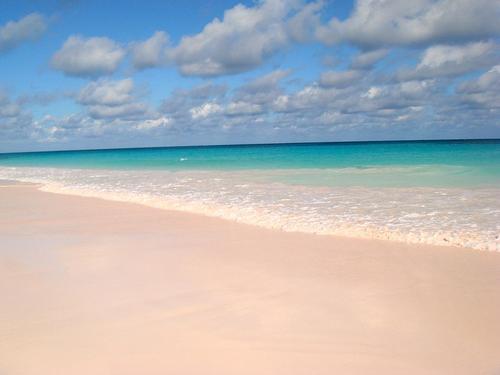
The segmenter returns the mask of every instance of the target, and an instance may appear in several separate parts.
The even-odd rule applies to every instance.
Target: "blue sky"
[[[277,0],[247,1],[80,1],[76,0],[32,1],[3,0],[0,7],[0,152],[39,150],[203,144],[404,139],[473,138],[500,138],[500,64],[498,43],[500,32],[500,2],[493,0],[417,0],[408,3],[394,0],[325,1]]]

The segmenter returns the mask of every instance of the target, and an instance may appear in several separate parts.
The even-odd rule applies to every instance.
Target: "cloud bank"
[[[392,0],[358,0],[349,15],[342,19],[326,15],[327,1],[263,0],[249,5],[238,4],[190,33],[175,37],[158,27],[148,38],[118,42],[106,36],[69,35],[51,51],[50,67],[61,73],[60,80],[67,80],[66,76],[83,78],[72,91],[19,93],[12,89],[0,89],[0,138],[19,147],[25,139],[40,147],[68,147],[85,143],[96,147],[150,145],[377,139],[500,137],[499,2],[480,0],[417,0],[410,3]],[[6,51],[34,38],[46,29],[46,20],[42,15],[32,14],[0,26],[0,51]],[[58,116],[44,110],[63,100],[69,101],[72,111]],[[173,82],[163,79],[166,69]],[[321,63],[330,56],[330,64]]]

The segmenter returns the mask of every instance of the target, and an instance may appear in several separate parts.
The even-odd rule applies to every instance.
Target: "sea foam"
[[[500,251],[500,189],[494,186],[473,188],[425,187],[310,186],[280,182],[284,172],[280,170],[212,171],[151,171],[14,167],[0,167],[0,178],[41,184],[41,189],[47,191],[138,203],[157,208],[186,211],[286,231],[295,231],[328,235],[383,239],[415,243],[466,247],[474,249]],[[300,175],[303,171],[287,170],[286,177]],[[338,174],[346,171],[327,170],[323,173]]]

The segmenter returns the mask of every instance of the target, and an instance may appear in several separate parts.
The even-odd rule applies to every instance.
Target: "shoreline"
[[[370,218],[370,211],[362,213],[355,210],[349,213],[345,203],[335,204],[343,208],[337,210],[334,217],[318,214],[315,207],[311,214],[302,207],[294,206],[290,213],[282,209],[284,204],[274,204],[267,208],[265,204],[259,206],[245,205],[236,208],[233,202],[237,199],[242,199],[241,195],[228,197],[227,201],[218,201],[212,197],[213,191],[197,192],[194,198],[175,195],[170,196],[168,192],[162,190],[163,196],[156,191],[134,191],[129,185],[113,191],[113,186],[110,182],[111,190],[105,185],[87,186],[71,185],[55,180],[39,180],[31,178],[21,178],[11,181],[36,185],[40,191],[57,194],[94,198],[123,203],[133,203],[152,208],[217,218],[232,222],[289,233],[301,233],[332,237],[341,237],[357,239],[390,241],[402,244],[418,244],[443,247],[464,248],[471,250],[500,252],[500,239],[485,228],[477,229],[477,225],[465,226],[462,219],[462,232],[451,226],[441,226],[441,222],[434,216],[439,208],[431,209],[429,222],[418,218],[423,215],[410,206],[426,206],[423,200],[427,194],[449,195],[445,204],[453,205],[453,196],[457,200],[462,199],[459,189],[454,190],[450,188],[442,192],[433,188],[418,188],[412,193],[421,195],[419,199],[405,208],[410,213],[399,213],[387,217],[381,211]],[[364,188],[351,188],[354,190],[343,193],[343,197],[354,206],[358,206],[356,199],[364,197],[355,196]],[[378,199],[388,199],[387,194],[397,194],[405,188],[392,188],[393,192],[388,192],[383,188],[371,189],[371,194],[379,194]],[[463,198],[481,202],[483,198],[480,192],[487,189],[469,190],[478,196]],[[415,226],[411,226],[403,220],[402,228],[392,222],[411,216]],[[341,215],[358,215],[346,221]],[[488,225],[491,227],[492,217]]]
[[[161,374],[167,373],[184,374],[329,374],[333,373],[438,374],[496,373],[500,368],[500,254],[463,249],[282,232],[187,213],[161,210],[134,204],[42,192],[31,185],[0,187],[0,279],[0,373],[26,375],[63,373],[104,375]]]

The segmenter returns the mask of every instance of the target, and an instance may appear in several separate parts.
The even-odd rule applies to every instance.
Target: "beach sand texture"
[[[5,185],[0,188],[0,375],[19,375],[251,374],[500,374],[500,253],[369,240],[360,240],[275,231],[191,214],[154,209],[138,205],[40,192],[34,186]]]

